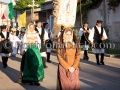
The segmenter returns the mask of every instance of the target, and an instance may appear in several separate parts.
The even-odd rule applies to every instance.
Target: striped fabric
[[[77,69],[72,73],[71,74],[68,70],[66,73],[66,71],[59,63],[59,69],[58,67],[59,73],[58,72],[60,83],[58,83],[62,85],[58,85],[62,87],[60,88],[63,90],[80,90],[80,86],[79,75],[79,69]]]

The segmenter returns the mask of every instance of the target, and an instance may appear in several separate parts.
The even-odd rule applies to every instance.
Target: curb
[[[118,57],[116,58],[120,57],[120,54],[107,54],[105,53],[106,58],[107,57],[115,58]],[[91,51],[88,51],[88,53],[95,54]]]

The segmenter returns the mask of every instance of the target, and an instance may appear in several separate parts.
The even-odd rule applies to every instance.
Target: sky
[[[9,2],[11,1],[9,0],[0,0],[2,2],[10,3]]]

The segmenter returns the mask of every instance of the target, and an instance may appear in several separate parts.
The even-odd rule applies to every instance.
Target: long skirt
[[[40,51],[36,46],[32,46],[31,48],[30,46],[24,54],[22,58],[21,64],[22,78],[22,82],[24,83],[37,82],[44,78],[44,71],[42,59],[40,52]]]
[[[58,68],[58,73],[57,86],[57,90],[80,90],[80,86],[79,75],[79,69],[74,69],[76,70],[72,73],[71,74],[68,70],[67,72],[59,63]]]

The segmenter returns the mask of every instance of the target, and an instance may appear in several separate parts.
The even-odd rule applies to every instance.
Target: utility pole
[[[81,6],[81,1],[83,0],[80,0],[80,22],[81,28],[83,26],[82,19],[82,12],[81,9],[82,11]]]
[[[32,17],[32,21],[35,25],[34,18],[34,7],[37,6],[38,7],[40,5],[35,5],[35,1],[33,0],[32,1],[32,5],[29,4],[28,7],[32,7],[32,13],[31,11]]]

